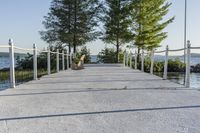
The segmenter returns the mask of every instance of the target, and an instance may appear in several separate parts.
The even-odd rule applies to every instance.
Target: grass
[[[15,73],[16,84],[19,84],[30,81],[31,80],[33,80],[33,70],[16,70]],[[9,84],[10,80],[10,73],[7,69],[7,71],[1,71],[0,69],[0,87],[5,84]],[[43,77],[41,76],[47,75],[47,70],[43,69],[39,69],[41,70],[38,70],[38,78]]]

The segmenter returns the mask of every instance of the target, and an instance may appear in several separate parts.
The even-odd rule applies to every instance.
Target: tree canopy
[[[127,6],[130,0],[105,0],[104,8],[105,14],[104,18],[102,19],[104,24],[105,32],[103,35],[103,36],[102,40],[106,43],[112,44],[116,46],[116,62],[119,62],[119,52],[120,46],[124,44],[129,42],[131,39],[131,32],[130,32],[128,27],[129,27],[131,21],[128,19],[128,15],[129,15]]]
[[[136,45],[140,49],[144,49],[151,50],[160,46],[161,42],[167,37],[167,32],[163,31],[169,24],[173,22],[174,17],[167,19],[166,16],[170,9],[171,3],[166,0],[52,0],[52,1],[49,13],[43,18],[45,19],[43,22],[46,30],[40,32],[42,39],[51,44],[59,48],[67,45],[69,48],[69,52],[71,52],[71,47],[73,47],[75,53],[76,51],[76,47],[86,44],[86,43],[94,40],[100,38],[106,43],[114,45],[116,47],[115,62],[119,62],[119,52],[122,45],[127,43]],[[100,27],[102,24],[104,31],[99,32]]]
[[[99,1],[100,0],[53,0],[51,4],[50,11],[44,18],[43,24],[44,24],[46,31],[41,31],[40,33],[42,37],[42,39],[49,43],[53,43],[59,45],[67,44],[69,47],[69,52],[71,52],[71,46],[73,46],[74,50],[75,53],[76,51],[76,47],[84,44],[95,39],[98,36],[99,32],[95,30],[98,25],[98,21],[97,17],[100,12],[99,11],[101,5]]]
[[[131,4],[129,5],[130,9],[130,14],[132,22],[131,27],[131,28],[135,35],[133,41],[134,39],[134,44],[138,47],[144,49],[153,50],[151,49],[159,47],[161,42],[167,37],[167,32],[162,31],[169,25],[167,24],[173,23],[174,17],[170,18],[171,19],[164,20],[164,18],[168,12],[171,5],[171,3],[167,2],[165,1],[167,0],[132,0]]]

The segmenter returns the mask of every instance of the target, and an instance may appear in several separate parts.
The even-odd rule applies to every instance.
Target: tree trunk
[[[116,55],[116,63],[119,63],[119,32],[117,32],[117,36],[116,40],[117,38],[116,42],[117,40],[116,44],[117,42],[116,47],[117,48]],[[119,19],[121,8],[120,10],[121,6],[121,0],[118,0],[118,9],[119,11],[117,24],[117,28],[119,31],[120,25],[120,17]]]
[[[69,34],[71,35],[71,9],[72,11],[71,5],[72,3],[70,1],[69,6],[69,12],[68,17],[69,23],[68,21],[69,26],[68,24],[69,28],[68,26],[69,30]],[[69,54],[71,54],[71,40],[69,43],[68,49],[69,47]]]
[[[69,53],[68,53],[70,56],[71,52],[71,43],[69,43],[68,49]],[[69,67],[71,67],[71,63],[69,59],[68,62],[69,60]]]
[[[76,38],[74,34],[74,41],[73,52],[76,53]]]
[[[140,54],[140,50],[142,49],[138,48],[138,50],[137,59],[138,63],[136,63],[140,65],[140,56],[141,58]]]
[[[77,41],[77,37],[76,39],[77,31],[77,0],[75,0],[75,5],[74,18],[74,35],[73,39],[74,47],[74,53],[76,53],[76,49],[77,43],[76,45]]]
[[[71,44],[69,44],[68,49],[68,53],[71,54]]]
[[[119,63],[119,38],[117,36],[117,40],[116,51],[117,49],[116,54],[116,63]]]

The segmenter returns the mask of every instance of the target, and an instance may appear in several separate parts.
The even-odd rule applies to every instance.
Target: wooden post
[[[185,85],[188,89],[190,86],[190,68],[191,70],[190,65],[191,51],[190,46],[191,48],[191,44],[190,41],[187,41],[187,56],[186,61],[187,59],[186,66],[186,75],[185,79],[186,77],[185,81]]]
[[[165,59],[164,70],[163,79],[166,80],[167,78],[168,73],[167,75],[168,72],[168,58],[169,48],[167,44],[165,54]]]
[[[34,76],[34,80],[37,80],[37,49],[36,44],[33,44],[33,62]]]
[[[14,54],[14,45],[12,40],[10,38],[9,42],[9,46],[10,46],[9,50],[9,54],[10,68],[10,86],[11,88],[15,88],[15,63],[14,59],[15,61]]]
[[[135,51],[135,69],[137,69],[137,51]]]
[[[128,59],[129,57],[127,52],[126,55],[126,66],[130,65],[128,63],[129,60]]]
[[[50,49],[51,48],[48,48],[48,52],[47,55],[48,53],[47,57],[48,55],[47,60],[47,66],[48,68],[47,67],[48,71],[48,75],[52,74],[51,73],[51,59],[50,54],[51,56]]]
[[[153,72],[154,66],[154,50],[152,50],[151,55],[151,61],[150,74],[153,74],[154,70]]]
[[[132,53],[130,53],[130,68],[132,68]]]
[[[69,57],[68,52],[66,52],[66,56],[67,60],[66,58],[67,62],[67,71],[69,68]]]
[[[65,58],[64,51],[62,51],[62,66],[63,72],[65,69]]]
[[[59,72],[59,50],[57,48],[57,62],[56,60],[57,68],[57,72]]]
[[[70,55],[70,66],[72,69],[72,60],[73,56],[72,58],[73,54],[72,52]]]
[[[144,72],[144,50],[142,49],[141,64],[141,71]]]
[[[126,52],[124,52],[123,63],[125,68],[126,64]]]

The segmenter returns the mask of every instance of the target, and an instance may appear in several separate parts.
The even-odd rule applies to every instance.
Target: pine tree
[[[84,44],[95,39],[99,34],[99,32],[95,30],[96,26],[98,26],[98,21],[97,17],[99,13],[101,5],[99,1],[100,0],[53,0],[51,4],[50,11],[45,17],[45,21],[43,21],[43,23],[46,29],[46,31],[41,31],[40,33],[42,37],[42,39],[49,43],[57,43],[55,44],[60,45],[67,44],[69,47],[69,52],[71,52],[71,47],[72,45],[74,49],[74,53],[76,53],[76,47]]]
[[[114,62],[118,63],[119,61],[119,52],[120,46],[130,41],[131,37],[130,31],[128,29],[130,22],[130,21],[128,18],[128,14],[127,5],[129,1],[130,0],[105,0],[105,15],[103,19],[105,31],[104,35],[102,38],[102,40],[106,43],[112,44],[116,46],[116,61]]]
[[[162,31],[169,25],[167,24],[173,23],[174,17],[171,18],[165,21],[163,19],[168,12],[171,5],[171,3],[167,2],[165,1],[167,0],[132,0],[132,3],[130,4],[132,21],[132,25],[131,27],[134,32],[135,36],[134,37],[134,42],[136,46],[140,49],[142,48],[143,49],[151,50],[160,46],[160,44],[167,36],[167,32]]]

